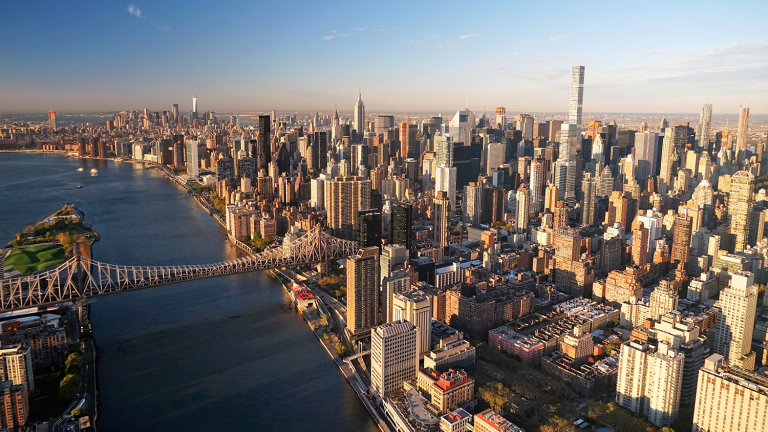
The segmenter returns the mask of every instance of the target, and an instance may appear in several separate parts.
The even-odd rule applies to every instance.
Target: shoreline
[[[202,202],[200,197],[167,167],[154,163],[147,163],[130,159],[126,160],[111,158],[98,158],[82,157],[63,151],[23,150],[0,150],[0,152],[15,153],[48,154],[69,157],[69,158],[102,160],[118,162],[139,163],[148,167],[158,169],[172,182],[183,189],[210,215],[216,219],[220,226],[226,230],[226,224],[221,217],[211,211],[208,206]],[[313,332],[325,350],[337,366],[342,375],[358,396],[374,422],[382,432],[391,432],[388,426],[375,412],[375,408],[370,405],[352,381],[351,377],[344,370],[319,335],[313,329]],[[98,382],[96,378],[98,352],[96,341],[91,337],[90,341],[93,347],[94,361],[94,414],[91,422],[94,432],[96,429],[96,420],[98,416]],[[252,249],[227,233],[228,241],[246,253],[253,255]],[[267,271],[280,282],[284,290],[290,294],[290,287],[275,273],[280,273],[279,269],[271,269]],[[311,324],[302,313],[303,317],[311,330]],[[286,279],[294,282],[291,278],[281,275]],[[329,314],[328,306],[322,304]],[[321,302],[320,297],[316,296],[317,302]]]

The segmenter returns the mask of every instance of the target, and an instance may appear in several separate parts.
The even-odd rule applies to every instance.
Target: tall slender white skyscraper
[[[197,100],[196,93],[193,97],[192,102],[192,112],[196,114],[198,112],[197,109]]]
[[[573,66],[572,71],[570,93],[569,118],[569,123],[581,128],[582,115],[583,93],[584,76],[585,68],[584,66]]]
[[[446,192],[450,201],[450,212],[454,211],[456,207],[456,188],[457,168],[449,166],[443,163],[439,163],[436,172],[436,177],[435,192],[442,191]]]
[[[365,127],[365,109],[364,104],[361,98],[361,92],[359,91],[358,99],[355,104],[354,113],[354,127],[358,134],[363,134]]]
[[[674,128],[667,127],[664,131],[659,180],[659,190],[662,195],[669,193],[672,189],[672,170],[674,147]]]
[[[712,104],[705,104],[701,111],[699,124],[697,126],[695,135],[698,146],[706,151],[709,145],[709,136],[712,112]]]
[[[739,122],[737,136],[737,163],[740,164],[745,156],[746,149],[749,117],[749,108],[740,107],[740,113]]]

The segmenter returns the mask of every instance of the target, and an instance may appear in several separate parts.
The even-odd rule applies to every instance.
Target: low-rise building
[[[463,407],[469,405],[474,399],[474,379],[468,376],[466,372],[460,369],[456,370],[451,369],[446,372],[441,373],[432,369],[425,368],[420,370],[417,375],[417,386],[424,394],[429,395],[429,401],[435,408],[439,414],[443,414],[454,408]]]
[[[526,364],[533,366],[538,365],[540,360],[543,356],[545,347],[543,343],[534,337],[526,336],[516,332],[511,328],[507,326],[502,326],[495,329],[489,330],[488,339],[489,346],[501,352],[511,355]]]
[[[523,429],[505,419],[505,418],[491,409],[488,409],[479,413],[474,416],[474,432],[525,432]]]
[[[440,419],[439,427],[441,432],[464,432],[468,430],[467,426],[471,425],[472,417],[466,410],[460,408],[443,415]]]
[[[620,316],[620,311],[616,308],[608,305],[600,304],[587,298],[579,297],[567,301],[558,305],[557,309],[565,313],[569,316],[579,316],[588,320],[591,324],[591,332],[603,328],[607,326],[611,326],[615,320],[619,320]]]
[[[424,367],[440,371],[445,371],[452,368],[470,369],[474,369],[475,363],[475,348],[468,341],[462,340],[455,340],[444,345],[427,353],[424,358]]]

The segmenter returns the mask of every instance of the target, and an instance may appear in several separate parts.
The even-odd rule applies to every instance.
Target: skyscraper
[[[518,130],[522,131],[523,139],[533,139],[534,135],[534,117],[527,113],[523,113],[518,116],[517,127]]]
[[[675,310],[664,314],[655,324],[649,335],[658,342],[667,342],[676,350],[682,352],[685,358],[684,362],[682,384],[680,395],[680,403],[684,405],[691,405],[695,399],[698,373],[704,364],[705,356],[708,351],[704,343],[706,339],[700,336],[700,329],[694,320],[685,318],[683,314]]]
[[[656,171],[657,149],[658,134],[654,132],[635,133],[635,152],[634,156],[635,172],[635,179],[641,180],[645,180],[654,175]]]
[[[26,385],[28,391],[34,391],[35,387],[33,371],[32,347],[14,345],[0,348],[0,382],[7,381],[12,381],[14,385]]]
[[[715,307],[719,309],[716,323],[714,327],[710,328],[709,336],[712,340],[712,351],[723,356],[725,364],[732,366],[738,366],[747,370],[753,370],[755,363],[755,354],[751,349],[751,343],[754,325],[757,302],[757,286],[754,282],[754,275],[750,272],[740,271],[731,275],[731,284],[721,292],[719,300],[715,303]]]
[[[410,252],[411,246],[411,238],[410,234],[412,222],[412,205],[405,202],[396,202],[391,205],[391,211],[392,215],[391,224],[391,231],[392,244],[399,244],[405,246]]]
[[[371,333],[371,384],[375,393],[382,398],[398,390],[402,390],[404,382],[412,380],[416,377],[419,360],[418,350],[419,344],[417,328],[409,321],[401,320],[384,324],[373,329]]]
[[[765,376],[736,367],[729,368],[721,355],[713,354],[706,359],[703,367],[699,372],[692,432],[722,432],[743,431],[768,432],[768,381]]]
[[[583,90],[585,66],[573,66],[572,69],[570,93],[569,118],[569,123],[577,126],[577,129],[580,129],[582,120]]]
[[[395,295],[393,299],[393,321],[405,320],[411,322],[417,329],[419,343],[417,348],[420,359],[431,350],[430,336],[432,327],[431,322],[432,318],[431,297],[422,291],[413,289]]]
[[[672,166],[674,162],[674,156],[675,152],[674,145],[674,128],[667,127],[664,131],[664,137],[662,146],[660,172],[659,179],[659,190],[662,195],[665,195],[671,192],[674,186],[672,174]]]
[[[605,218],[605,226],[610,227],[619,222],[623,228],[628,229],[628,223],[627,219],[628,209],[628,200],[622,192],[614,191],[609,198],[608,207]]]
[[[585,173],[582,183],[582,189],[584,193],[584,198],[582,204],[582,223],[589,226],[594,225],[595,221],[595,207],[597,187],[597,179],[589,173]]]
[[[737,253],[744,251],[747,245],[749,230],[750,215],[753,203],[754,175],[748,171],[738,171],[732,175],[729,196],[729,210],[731,222],[730,227],[730,232],[734,237],[734,252]]]
[[[672,311],[677,311],[679,299],[676,284],[672,281],[666,278],[663,278],[652,292],[650,298],[650,318],[656,321],[658,321],[662,315]]]
[[[358,211],[356,228],[355,232],[358,248],[377,247],[377,248],[381,246],[382,220],[381,212],[377,209],[370,209]]]
[[[437,192],[442,191],[447,193],[447,198],[450,200],[449,215],[455,210],[456,202],[456,188],[457,168],[451,167],[444,163],[439,163],[436,170],[435,181],[436,179],[435,190]]]
[[[699,123],[696,128],[696,140],[698,148],[706,152],[709,151],[709,136],[712,112],[712,104],[705,104],[701,110]]]
[[[434,221],[434,229],[433,246],[442,248],[448,245],[448,239],[451,210],[451,204],[446,192],[442,191],[438,191],[434,203],[434,209],[433,213]]]
[[[57,129],[56,112],[57,111],[51,110],[49,112],[48,110],[49,124],[50,128],[54,130]]]
[[[617,378],[616,401],[619,405],[637,415],[643,415],[652,423],[658,427],[669,426],[675,421],[678,415],[684,364],[684,355],[676,350],[666,341],[659,343],[657,351],[645,343],[633,339],[624,343],[620,351],[619,364]]]
[[[327,213],[328,227],[332,229],[335,236],[350,240],[354,239],[354,228],[358,212],[370,208],[371,180],[361,177],[338,177],[326,182],[325,206]]]
[[[649,237],[649,230],[645,228],[642,222],[638,222],[638,228],[633,232],[632,251],[633,265],[640,267],[644,267],[648,261]]]
[[[746,154],[747,134],[748,132],[749,114],[749,108],[741,107],[740,110],[739,122],[737,136],[737,141],[736,145],[737,149],[736,155],[737,159],[736,158],[737,165],[740,165],[743,161]]]
[[[543,210],[544,204],[545,171],[544,168],[545,164],[542,158],[537,158],[532,160],[530,168],[530,182],[531,204],[531,211],[533,214],[537,214]]]
[[[577,125],[573,124],[563,124],[561,128],[560,137],[560,149],[558,158],[555,164],[555,185],[559,188],[560,200],[565,201],[570,207],[576,204],[576,179],[577,173],[580,177],[581,165],[576,163],[577,159],[577,151],[580,147],[581,141],[581,136]]]
[[[198,140],[187,139],[185,143],[186,147],[186,162],[187,172],[190,176],[195,178],[199,176],[199,167],[198,144]]]
[[[270,116],[259,115],[258,153],[258,167],[260,171],[262,169],[267,170],[271,161],[271,140],[270,133],[271,121]]]
[[[516,195],[517,207],[516,229],[518,233],[526,232],[529,218],[530,204],[530,196],[529,191],[526,185],[522,185],[520,189],[519,188]]]
[[[173,122],[176,122],[178,118],[179,114],[178,104],[173,104],[172,107],[171,114]]]
[[[505,114],[506,110],[505,107],[497,107],[496,110],[496,114],[495,121],[496,125],[499,129],[503,130],[505,125],[506,125],[506,118]]]
[[[378,297],[380,280],[379,275],[379,249],[375,247],[360,249],[358,255],[348,257],[346,266],[347,292],[347,327],[352,334],[359,334],[367,331],[378,324],[378,311],[379,301]]]
[[[196,93],[193,97],[192,102],[192,109],[193,117],[196,118],[197,118],[198,108],[197,104],[197,100]]]
[[[463,218],[464,222],[472,224],[480,224],[482,215],[483,203],[483,187],[472,182],[468,185],[464,187],[463,212]]]
[[[687,265],[689,256],[692,230],[692,218],[685,215],[680,215],[675,218],[673,225],[673,243],[670,258],[673,265],[682,264]]]
[[[358,99],[355,104],[354,111],[354,123],[353,125],[358,135],[361,136],[365,131],[365,109],[364,104],[361,98],[361,92],[359,91]],[[405,157],[405,155],[402,156]]]

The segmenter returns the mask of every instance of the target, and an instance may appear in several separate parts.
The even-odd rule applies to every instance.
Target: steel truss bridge
[[[171,266],[128,266],[103,263],[80,256],[76,253],[74,257],[57,267],[28,276],[0,279],[0,312],[79,300],[97,296],[207,278],[286,267],[292,267],[348,257],[357,253],[357,242],[336,238],[315,227],[302,237],[256,254],[214,264]]]

